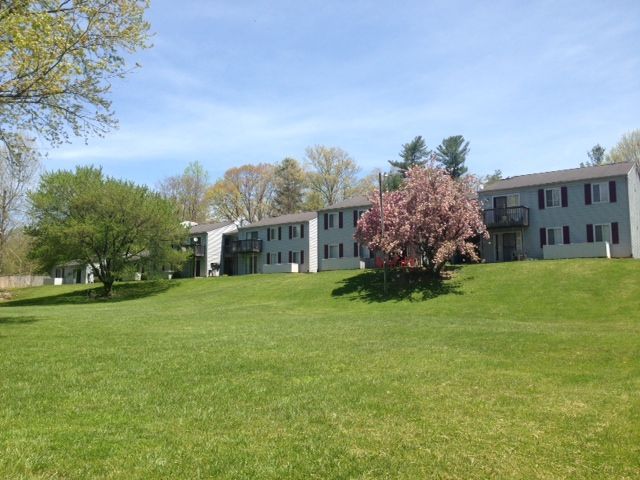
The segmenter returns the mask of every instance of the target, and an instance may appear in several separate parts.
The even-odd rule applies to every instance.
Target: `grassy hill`
[[[331,272],[312,275],[269,275],[118,285],[116,298],[107,302],[89,298],[87,287],[45,287],[16,291],[14,300],[0,304],[0,478],[413,478],[640,478],[640,262],[629,260],[585,260],[464,266],[442,285],[395,279],[389,299],[380,297],[380,275],[370,272]]]

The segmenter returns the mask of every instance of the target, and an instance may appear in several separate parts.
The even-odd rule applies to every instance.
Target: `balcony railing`
[[[262,240],[258,239],[247,239],[243,240],[239,240],[231,241],[229,244],[225,245],[225,253],[228,254],[251,253],[260,253],[262,250]]]
[[[205,246],[203,245],[195,245],[193,246],[194,250],[194,254],[196,257],[200,257],[205,256]]]
[[[489,228],[516,227],[525,227],[529,226],[529,207],[517,206],[515,207],[497,208],[484,210],[484,223]]]

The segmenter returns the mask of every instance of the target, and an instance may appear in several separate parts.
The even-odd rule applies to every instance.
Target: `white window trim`
[[[297,239],[299,234],[299,227],[296,223],[295,225],[291,225],[292,231],[292,239]]]
[[[562,206],[562,195],[561,188],[559,187],[555,187],[551,188],[547,188],[544,190],[545,202],[545,208],[558,208]],[[558,205],[548,205],[547,202],[547,191],[558,191],[558,197],[559,201]],[[553,198],[553,193],[552,196]]]
[[[610,203],[609,192],[609,186],[608,182],[598,182],[591,184],[591,192],[592,204]],[[600,200],[595,202],[594,188],[597,184],[600,188]],[[603,192],[605,192],[606,200],[602,200],[603,196]],[[603,223],[598,225],[604,225]]]
[[[564,234],[563,227],[561,226],[553,226],[555,227],[550,227],[546,228],[546,234],[547,238],[546,239],[546,243],[547,245],[551,245],[549,242],[549,230],[559,230],[560,232],[559,243],[557,242],[552,245],[563,245],[564,243]]]
[[[328,251],[328,258],[331,259],[338,259],[340,254],[339,253],[339,244],[329,244]],[[331,256],[332,247],[335,247],[336,256],[334,257]]]
[[[328,229],[336,229],[338,228],[339,220],[339,214],[336,212],[332,213],[328,213]],[[332,217],[335,217],[335,221],[333,221],[333,227],[332,224],[332,220],[331,222]]]
[[[271,240],[277,240],[277,227],[269,227],[269,231],[270,231],[269,235]]]
[[[292,250],[292,264],[298,264],[299,262],[299,252],[294,250],[293,252]]]
[[[599,224],[594,224],[593,227],[593,238],[594,242],[599,242],[597,243],[606,242],[610,244],[611,245],[612,244],[611,233],[611,223],[601,223]],[[602,240],[598,241],[596,238],[596,230],[598,226],[602,227],[606,226],[608,230],[608,240]]]

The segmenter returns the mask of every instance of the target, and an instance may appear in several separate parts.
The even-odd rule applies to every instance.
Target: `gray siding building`
[[[614,164],[549,172],[507,178],[487,186],[479,195],[484,209],[484,220],[489,230],[490,239],[482,242],[481,253],[484,259],[491,262],[533,258],[607,257],[640,257],[640,179],[638,169],[631,163]]]
[[[360,196],[342,201],[318,211],[318,271],[363,268],[373,266],[373,256],[367,247],[358,243],[354,238],[357,223],[361,215],[371,207],[371,203],[366,197]]]
[[[316,212],[305,212],[263,219],[258,222],[239,228],[237,234],[225,236],[224,245],[225,267],[223,271],[225,274],[238,275],[258,273],[278,273],[317,272],[317,221]]]

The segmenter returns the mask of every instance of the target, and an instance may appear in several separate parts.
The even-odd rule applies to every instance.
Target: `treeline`
[[[217,220],[243,220],[254,222],[266,217],[317,209],[357,194],[368,192],[373,185],[371,177],[360,178],[360,168],[349,154],[340,148],[318,145],[306,149],[304,160],[301,162],[293,158],[286,158],[275,164],[265,163],[244,165],[228,169],[221,178],[211,183],[208,174],[200,162],[191,162],[181,175],[169,177],[159,183],[158,189],[161,194],[175,203],[179,216],[185,220],[200,222],[210,219]]]
[[[596,166],[600,165],[625,162],[635,162],[640,164],[640,129],[637,129],[623,134],[617,144],[608,152],[598,143],[587,152],[588,161],[580,163],[580,167]]]
[[[362,169],[348,153],[340,148],[317,145],[307,148],[302,161],[288,157],[277,163],[248,164],[228,169],[222,177],[212,182],[206,169],[197,161],[189,164],[181,174],[166,178],[158,184],[157,189],[166,198],[174,202],[179,216],[184,220],[199,222],[210,220],[243,220],[254,222],[266,217],[320,209],[355,195],[367,195],[377,187],[377,171],[362,176]],[[469,144],[461,134],[444,139],[435,150],[430,150],[422,136],[417,136],[409,142],[403,145],[396,160],[389,160],[389,170],[385,175],[384,189],[392,191],[400,187],[408,169],[417,166],[425,166],[428,162],[440,163],[454,179],[467,175],[466,159],[469,152]]]

